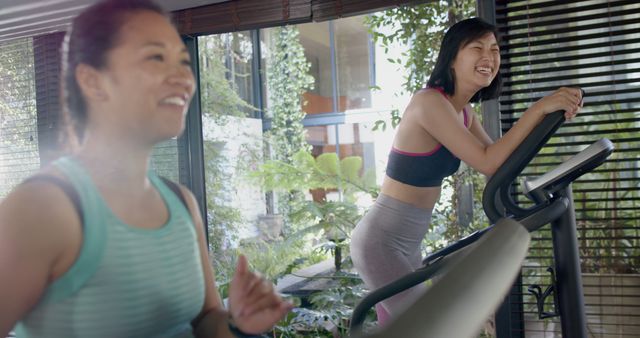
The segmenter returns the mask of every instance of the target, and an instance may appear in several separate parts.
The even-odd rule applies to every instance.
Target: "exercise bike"
[[[560,111],[546,116],[515,150],[487,183],[483,193],[483,208],[492,226],[476,232],[426,257],[421,268],[367,295],[354,309],[350,325],[351,337],[470,337],[474,335],[507,294],[519,272],[528,250],[530,233],[551,222],[555,268],[550,268],[552,284],[544,291],[538,286],[529,287],[537,300],[539,318],[560,316],[563,337],[587,337],[587,330],[571,183],[584,174],[601,165],[614,150],[613,144],[607,139],[600,139],[544,175],[522,181],[521,190],[534,204],[524,209],[514,199],[515,179],[565,121],[564,112]],[[436,275],[440,276],[423,295],[387,326],[371,334],[364,334],[362,325],[369,309],[379,302],[400,292],[431,279]],[[553,297],[554,311],[544,311],[544,305],[547,297]]]

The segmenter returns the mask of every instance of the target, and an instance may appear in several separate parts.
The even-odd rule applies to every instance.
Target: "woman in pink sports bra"
[[[494,142],[485,131],[469,103],[493,99],[500,95],[501,81],[499,72],[500,56],[496,27],[478,18],[471,18],[454,24],[444,36],[436,64],[428,82],[428,87],[415,93],[405,111],[396,133],[380,195],[374,204],[353,231],[351,241],[351,255],[354,265],[369,290],[377,289],[420,267],[422,260],[420,245],[429,225],[433,208],[440,196],[442,179],[458,171],[460,161],[488,176],[493,175],[511,153],[543,118],[545,114],[564,109],[567,120],[572,118],[579,112],[582,102],[581,91],[577,88],[561,88],[533,104],[507,133]],[[379,325],[398,314],[423,292],[424,286],[420,285],[387,299],[376,306]]]

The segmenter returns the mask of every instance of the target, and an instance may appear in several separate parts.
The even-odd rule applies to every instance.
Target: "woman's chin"
[[[171,139],[178,137],[183,133],[184,129],[184,125],[181,125],[179,129],[176,127],[164,130],[161,132],[155,134],[153,138],[155,144]]]

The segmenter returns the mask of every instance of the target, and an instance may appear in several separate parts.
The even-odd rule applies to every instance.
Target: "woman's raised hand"
[[[231,282],[229,290],[229,313],[234,323],[241,331],[252,334],[258,334],[268,330],[288,312],[293,308],[292,304],[283,300],[280,296],[275,293],[273,283],[265,279],[258,273],[253,272],[249,270],[247,258],[243,255],[240,255],[234,276]]]
[[[560,110],[565,111],[565,118],[569,120],[576,116],[582,106],[583,101],[582,98],[582,91],[580,88],[570,87],[562,87],[537,101],[530,109],[544,115]]]

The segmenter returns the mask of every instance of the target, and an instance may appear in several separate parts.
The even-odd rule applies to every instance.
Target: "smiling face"
[[[195,89],[195,81],[190,65],[190,56],[179,35],[165,16],[150,11],[136,11],[125,16],[125,22],[121,27],[114,47],[108,52],[104,69],[98,70],[97,80],[101,93],[90,102],[90,121],[89,125],[98,128],[110,128],[110,133],[126,137],[132,137],[151,144],[179,135],[184,127],[185,116]]]
[[[488,87],[496,76],[500,66],[500,52],[498,44],[493,33],[488,33],[479,38],[471,41],[464,45],[460,48],[451,67],[454,72],[456,80],[456,88],[469,87],[469,89],[475,92],[482,88]]]

